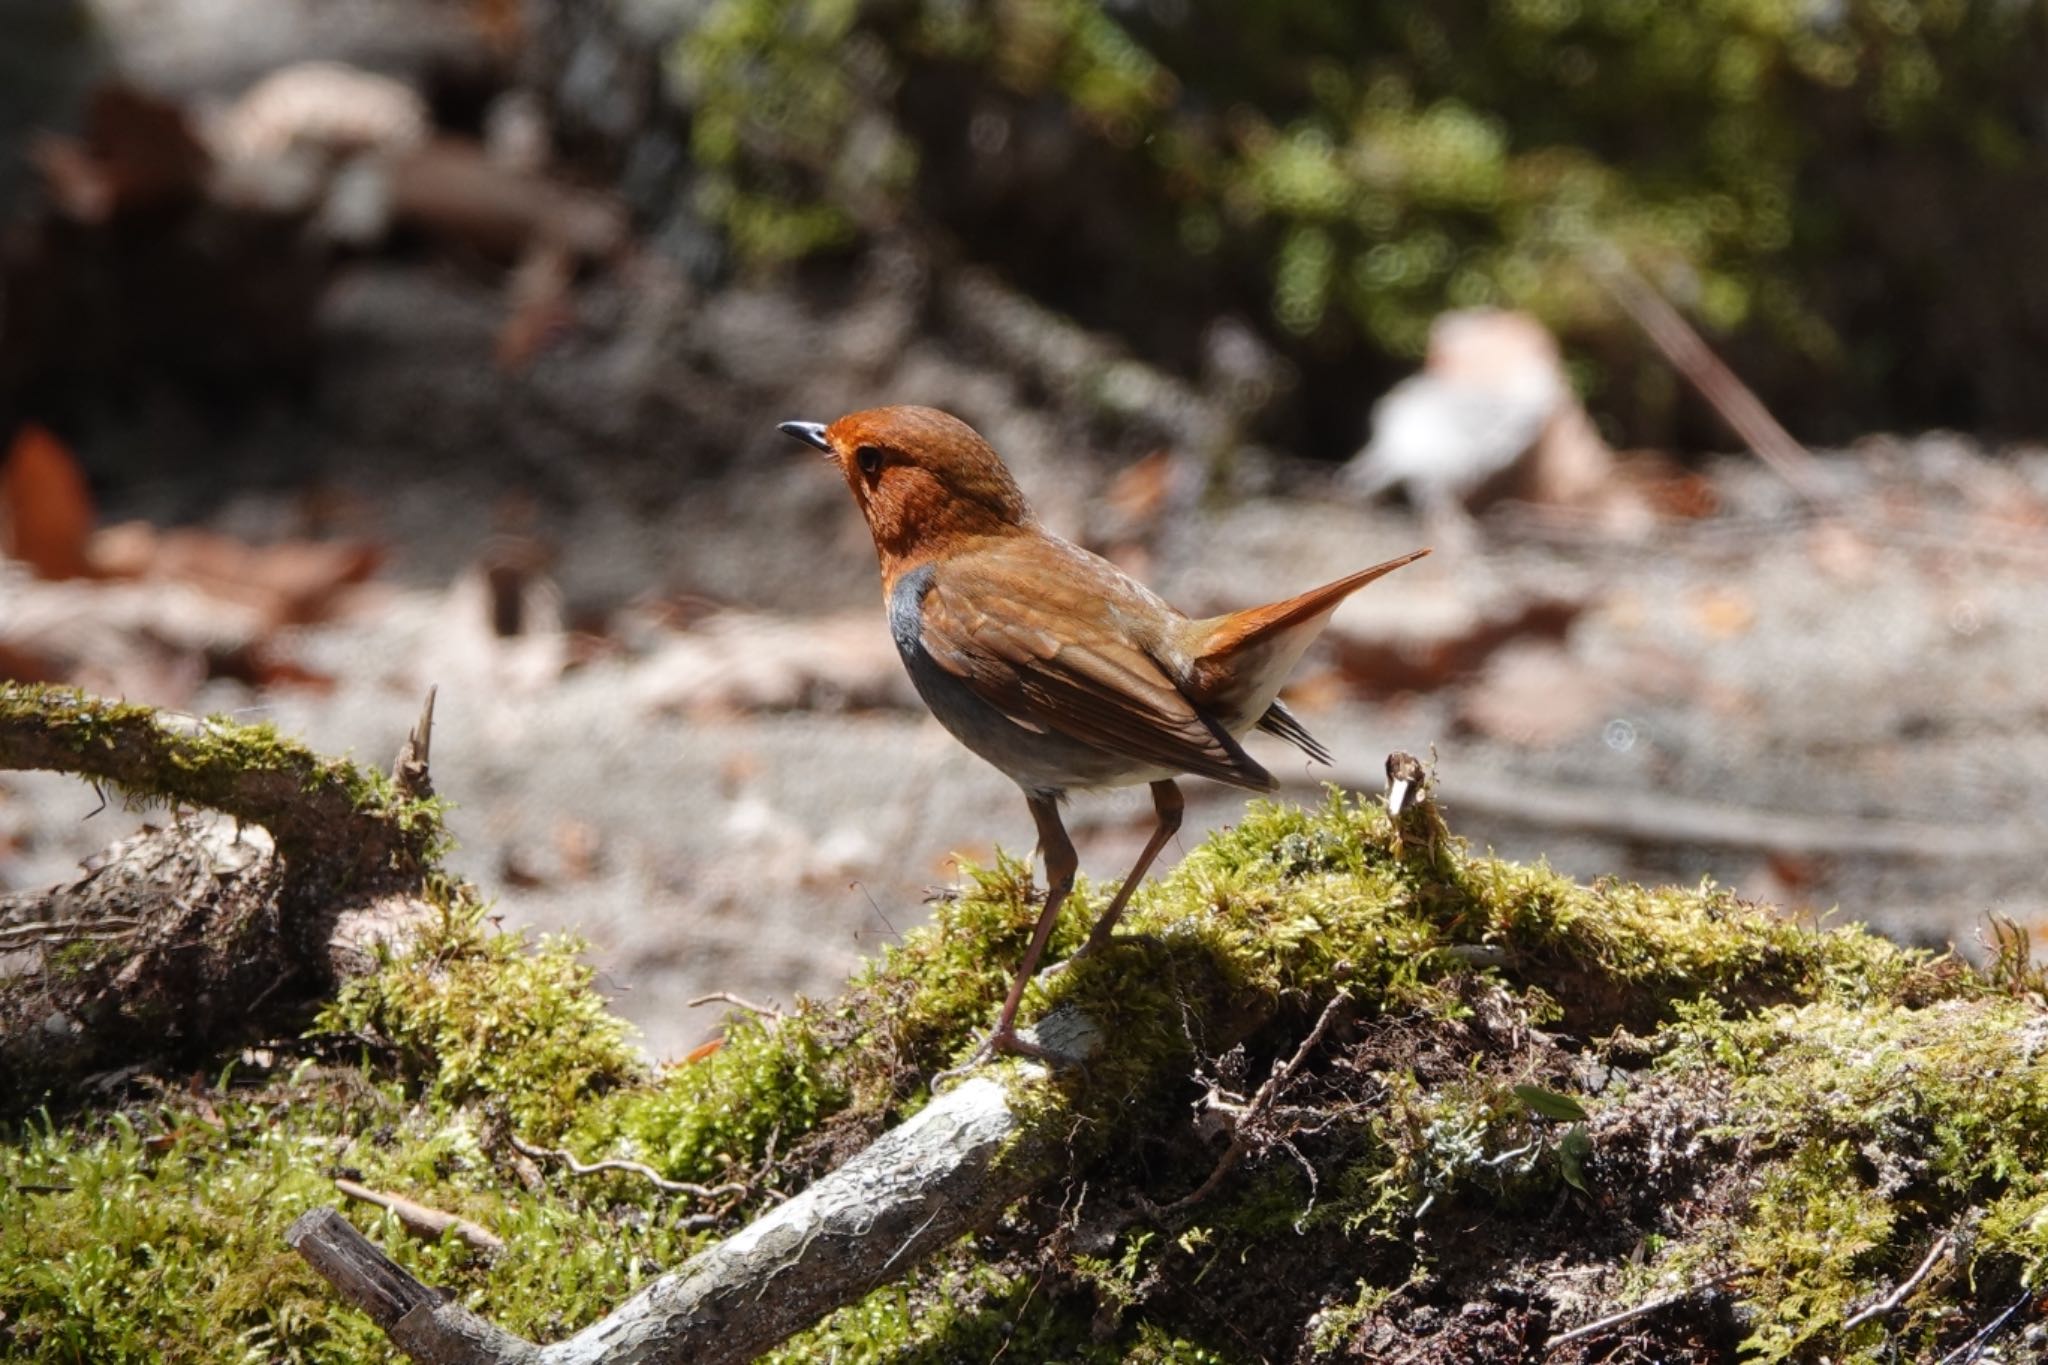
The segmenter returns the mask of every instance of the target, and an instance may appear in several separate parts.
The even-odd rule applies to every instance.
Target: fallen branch
[[[1820,478],[1814,458],[1775,418],[1665,297],[1640,276],[1621,253],[1610,246],[1584,255],[1591,271],[1674,368],[1700,393],[1742,441],[1809,503],[1823,506],[1832,501]]]
[[[338,1191],[350,1198],[382,1208],[392,1213],[408,1232],[428,1240],[437,1240],[451,1230],[464,1241],[479,1251],[494,1253],[504,1250],[505,1240],[475,1222],[388,1192],[377,1191],[352,1180],[337,1178],[334,1183]]]
[[[371,1317],[401,1350],[426,1365],[498,1365],[503,1362],[529,1362],[538,1359],[538,1348],[492,1325],[426,1287],[383,1254],[336,1209],[318,1208],[299,1217],[286,1232],[285,1241],[347,1299]]]
[[[378,1252],[334,1210],[315,1210],[294,1223],[287,1239],[343,1298],[371,1315],[402,1351],[427,1365],[740,1365],[909,1269],[970,1231],[986,1226],[1057,1167],[1064,1150],[1057,1124],[1025,1119],[1005,1085],[984,1071],[945,1091],[914,1116],[812,1186],[647,1286],[607,1317],[566,1340],[544,1348],[510,1335],[432,1293]],[[1068,1059],[1086,1060],[1099,1038],[1085,1017],[1060,1011],[1038,1025],[1036,1041]],[[1044,1068],[1022,1063],[1017,1074],[1043,1085]]]
[[[440,826],[431,809],[394,791],[389,783],[344,761],[328,759],[264,726],[244,726],[96,698],[74,689],[0,684],[0,769],[57,771],[112,785],[131,798],[212,809],[269,831],[285,861],[345,877],[415,873],[426,865]]]
[[[1558,786],[1466,773],[1447,796],[1459,811],[1562,832],[1583,833],[1630,843],[1738,848],[1797,854],[1969,860],[2029,856],[2040,847],[2041,832],[2018,825],[1943,826],[1911,822],[1816,816],[1691,800],[1647,791]],[[1350,790],[1371,790],[1383,780],[1360,769],[1313,780],[1281,774],[1282,785],[1320,791],[1326,780]]]
[[[57,886],[0,895],[0,950],[11,957],[0,972],[0,1111],[29,1107],[76,1077],[209,1053],[240,1039],[303,1028],[305,1007],[340,981],[374,967],[380,950],[399,947],[440,913],[422,891],[440,828],[434,805],[344,761],[326,759],[266,728],[190,718],[88,697],[76,690],[0,685],[0,768],[40,768],[70,773],[175,808],[169,825],[122,840],[89,861],[82,876]],[[408,769],[415,793],[426,791],[424,732]]]

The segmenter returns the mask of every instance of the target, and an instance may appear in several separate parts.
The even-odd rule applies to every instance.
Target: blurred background
[[[1278,597],[1425,543],[1439,552],[1354,599],[1298,674],[1291,704],[1339,757],[1334,771],[1254,739],[1290,799],[1319,801],[1325,780],[1376,791],[1389,749],[1434,753],[1453,825],[1475,841],[1589,876],[1720,881],[1795,913],[1865,919],[1906,940],[1974,948],[1991,915],[2048,923],[2048,448],[2048,10],[2030,0],[1414,0],[0,0],[0,673],[275,724],[320,748],[387,765],[430,683],[440,686],[433,764],[471,875],[510,924],[579,931],[656,1055],[677,1055],[716,1027],[692,996],[829,994],[857,960],[919,921],[956,862],[1031,848],[1024,802],[923,714],[892,654],[867,537],[839,479],[773,427],[892,401],[942,405],[987,433],[1049,521],[1201,615]],[[60,881],[131,822],[70,779],[0,774],[0,890]],[[1119,877],[1152,821],[1142,789],[1077,798],[1071,820],[1088,874]],[[1194,782],[1184,847],[1243,808],[1240,794]]]

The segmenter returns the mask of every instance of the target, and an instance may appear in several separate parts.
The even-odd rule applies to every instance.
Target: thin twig
[[[726,1003],[754,1014],[778,1021],[787,1018],[784,1012],[772,1006],[765,1006],[748,1000],[726,991],[717,991],[691,999],[686,1003],[690,1007],[698,1007],[712,1002]]]
[[[628,1159],[607,1159],[589,1163],[583,1162],[566,1149],[540,1147],[523,1142],[517,1135],[507,1132],[507,1141],[519,1153],[533,1159],[548,1159],[563,1163],[571,1174],[582,1176],[614,1171],[636,1175],[663,1191],[708,1200],[744,1195],[749,1187],[742,1183],[733,1182],[712,1186],[668,1179],[646,1164]],[[708,1221],[716,1221],[711,1215],[705,1215]]]
[[[1780,425],[1750,388],[1717,356],[1681,313],[1610,244],[1584,254],[1590,270],[1667,360],[1708,402],[1740,439],[1809,503],[1822,506],[1830,502],[1810,453]]]
[[[337,1178],[334,1182],[338,1191],[347,1197],[383,1208],[392,1213],[406,1230],[416,1236],[436,1241],[451,1229],[471,1247],[489,1253],[501,1252],[506,1245],[503,1239],[471,1220],[417,1202],[396,1194],[375,1190],[349,1179]]]
[[[1708,1289],[1715,1288],[1733,1278],[1735,1272],[1726,1272],[1701,1283],[1687,1287],[1581,1325],[1549,1340],[1545,1346],[1546,1354],[1574,1341],[1595,1335],[1674,1305]]]
[[[1981,1358],[1983,1350],[2013,1316],[2034,1299],[2034,1291],[2030,1289],[1970,1339],[1943,1357],[1936,1365],[1968,1365]]]
[[[1352,1002],[1349,993],[1341,990],[1326,1005],[1317,1022],[1288,1061],[1275,1067],[1266,1081],[1244,1106],[1219,1104],[1215,1107],[1233,1114],[1231,1142],[1205,1181],[1191,1193],[1157,1210],[1161,1216],[1170,1217],[1207,1199],[1251,1148],[1252,1142],[1246,1135],[1246,1127],[1270,1111],[1281,1088],[1291,1080],[1322,1040],[1342,1010]]]
[[[1873,1318],[1890,1313],[1898,1308],[1919,1286],[1928,1276],[1938,1261],[1953,1246],[1953,1236],[1945,1233],[1936,1240],[1919,1266],[1883,1299],[1864,1308],[1845,1321],[1842,1329],[1845,1334]]]

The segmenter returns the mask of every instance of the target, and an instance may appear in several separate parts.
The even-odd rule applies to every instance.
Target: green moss
[[[674,1069],[659,1085],[628,1089],[586,1108],[570,1134],[572,1147],[646,1162],[673,1179],[709,1183],[747,1172],[775,1142],[787,1149],[846,1103],[845,1084],[828,1057],[809,1014],[773,1026],[744,1016],[729,1025],[723,1047],[706,1059]]]
[[[2039,1283],[2048,1262],[2048,1024],[2015,967],[1997,982],[1849,928],[1819,933],[1705,887],[1648,891],[1475,856],[1435,824],[1394,829],[1377,803],[1332,797],[1319,811],[1260,805],[1135,896],[1130,941],[1033,986],[1024,1017],[1072,1004],[1104,1030],[1098,1056],[1045,1086],[1011,1073],[1040,1159],[1060,1162],[1057,1206],[1029,1206],[790,1343],[781,1360],[1218,1360],[1293,1349],[1340,1352],[1390,1324],[1402,1301],[1467,1274],[1488,1285],[1523,1242],[1557,1236],[1551,1258],[1606,1256],[1607,1294],[1622,1303],[1726,1274],[1756,1356],[1795,1359],[1952,1344],[1970,1295]],[[26,1360],[364,1359],[383,1351],[367,1321],[334,1303],[278,1236],[343,1173],[482,1222],[512,1243],[494,1262],[453,1241],[419,1244],[367,1214],[400,1262],[516,1332],[552,1340],[601,1315],[654,1274],[811,1178],[924,1101],[931,1072],[965,1055],[988,1027],[1037,913],[1024,865],[1001,859],[859,974],[845,995],[774,1020],[736,1019],[712,1056],[656,1074],[640,1064],[568,942],[492,935],[462,891],[418,948],[350,987],[323,1015],[306,1060],[273,1073],[163,1089],[152,1103],[10,1133],[0,1157],[0,1352]],[[1222,1152],[1188,1125],[1211,1084],[1248,1095],[1290,1056],[1339,991],[1348,1009],[1282,1095],[1283,1113],[1203,1201],[1175,1216],[1142,1215],[1202,1186]],[[631,1156],[681,1180],[737,1183],[709,1233],[683,1233],[680,1205],[629,1175],[533,1174],[496,1140],[499,1124],[588,1158]],[[1848,1318],[1908,1273],[1942,1232],[1967,1229],[1950,1261],[1898,1315],[1843,1333]],[[1077,946],[1103,894],[1083,886],[1057,929],[1055,957]],[[1462,1245],[1426,1249],[1417,1234],[1445,1226],[1488,1228]],[[1587,1095],[1581,1069],[1620,1058],[1614,1079]]]
[[[544,938],[529,948],[522,935],[492,933],[483,922],[483,906],[449,905],[439,926],[413,951],[346,985],[316,1023],[315,1032],[357,1039],[393,1053],[402,1074],[418,1082],[432,1105],[460,1104],[488,1098],[503,1106],[519,1130],[547,1140],[564,1130],[595,1095],[639,1077],[642,1069],[622,1022],[593,988],[594,971],[579,959],[582,944],[572,939]]]
[[[1758,1323],[1749,1345],[1760,1360],[1794,1358],[1909,1273],[1937,1237],[1983,1220],[1959,1262],[1969,1279],[2034,1285],[2048,1268],[2048,1245],[2034,1219],[2048,1193],[2048,1058],[2048,1017],[2031,1001],[1996,996],[1945,1001],[1922,1008],[1825,1002],[1783,1007],[1738,1020],[1702,1007],[1665,1033],[1660,1070],[1683,1075],[1710,1069],[1729,1080],[1724,1118],[1714,1134],[1732,1147],[1766,1154],[1750,1174],[1762,1189],[1738,1215],[1700,1236],[1738,1266]],[[1908,1305],[1893,1333],[1930,1342],[1953,1305],[1940,1292]],[[1851,1344],[1875,1351],[1888,1325],[1872,1322],[1851,1337]]]
[[[0,757],[14,766],[47,767],[43,742],[77,757],[67,768],[133,806],[190,805],[214,809],[268,828],[284,852],[326,850],[318,861],[348,863],[361,849],[333,849],[336,818],[349,811],[374,816],[374,847],[404,869],[432,869],[448,847],[441,799],[406,794],[381,770],[323,756],[265,724],[245,724],[220,715],[200,719],[95,697],[72,687],[0,683]]]

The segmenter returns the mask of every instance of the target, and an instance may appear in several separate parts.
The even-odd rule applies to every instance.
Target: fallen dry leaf
[[[87,549],[95,518],[91,495],[83,472],[65,445],[43,427],[29,424],[17,433],[0,476],[0,551],[29,565],[39,577],[52,580],[90,576],[91,568]]]
[[[84,223],[102,223],[122,212],[190,199],[200,192],[211,160],[188,124],[181,106],[118,82],[109,82],[95,91],[88,110],[83,140],[45,133],[33,142],[28,152],[60,213]]]
[[[815,618],[789,618],[733,611],[714,615],[658,649],[635,667],[632,687],[635,702],[643,709],[710,716],[766,710],[899,708],[916,702],[883,621],[866,611]]]
[[[1809,559],[1818,570],[1835,580],[1847,583],[1862,583],[1870,580],[1879,564],[1879,553],[1866,537],[1850,526],[1835,520],[1826,520],[1815,525],[1808,534],[1806,548]]]
[[[580,260],[608,256],[625,242],[628,229],[623,208],[609,198],[546,177],[518,173],[492,163],[479,142],[442,137],[393,160],[390,168],[389,199],[396,219],[499,260],[518,261],[537,243],[555,244]]]
[[[603,836],[595,826],[587,822],[565,817],[556,822],[551,832],[551,839],[563,877],[573,881],[588,880],[598,872],[603,849]]]
[[[345,592],[369,579],[381,564],[385,553],[373,542],[357,540],[306,541],[294,540],[259,546],[213,531],[196,528],[159,529],[138,521],[113,526],[94,538],[89,552],[96,568],[107,577],[168,580],[189,584],[212,596],[255,608],[271,626],[308,624],[331,618]]]
[[[514,373],[525,369],[550,343],[568,333],[576,320],[571,297],[575,263],[567,250],[553,242],[542,242],[529,249],[512,273],[508,285],[509,312],[498,333],[495,344],[495,360],[500,368]]]
[[[1753,601],[1744,593],[1726,587],[1709,587],[1693,592],[1689,603],[1692,620],[1703,633],[1714,639],[1729,639],[1747,633],[1755,622],[1756,610]]]
[[[1407,692],[1430,692],[1479,671],[1496,652],[1517,641],[1561,641],[1588,605],[1585,601],[1549,598],[1527,602],[1506,616],[1479,621],[1459,633],[1426,640],[1368,640],[1333,632],[1331,636],[1339,668],[1354,691],[1370,698],[1384,698]]]
[[[1611,710],[1615,688],[1601,672],[1552,645],[1525,641],[1502,650],[1460,702],[1456,716],[1462,726],[1503,742],[1527,748],[1551,748],[1597,726]]]

